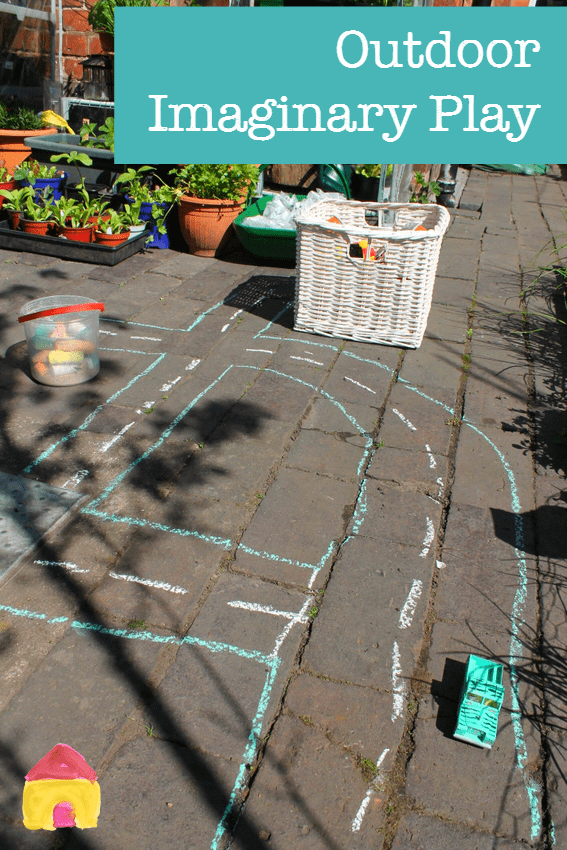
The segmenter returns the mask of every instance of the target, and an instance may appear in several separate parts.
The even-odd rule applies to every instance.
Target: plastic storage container
[[[40,383],[53,386],[59,386],[79,384],[92,379],[98,374],[100,368],[99,353],[99,315],[104,309],[104,304],[73,296],[51,296],[29,302],[20,311],[19,322],[25,325],[28,352],[32,377]]]

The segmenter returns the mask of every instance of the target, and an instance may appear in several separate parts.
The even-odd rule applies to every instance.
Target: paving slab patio
[[[31,512],[30,550],[0,584],[0,845],[10,850],[190,848],[194,850],[446,850],[548,850],[566,845],[565,616],[565,336],[554,278],[536,279],[537,253],[551,234],[560,243],[567,192],[558,167],[542,178],[471,172],[461,203],[443,244],[428,331],[419,350],[408,350],[294,332],[295,269],[266,265],[241,251],[210,260],[171,250],[143,252],[111,268],[1,251],[0,474],[61,497],[72,509],[55,525],[45,512]],[[86,386],[42,388],[31,380],[18,309],[34,297],[56,292],[100,298],[107,305],[100,324],[102,373]],[[60,740],[76,748],[98,773],[103,805],[97,830],[34,834],[22,826],[21,795],[26,772]],[[465,659],[472,651],[504,664],[506,695],[494,748],[482,751],[452,738]]]

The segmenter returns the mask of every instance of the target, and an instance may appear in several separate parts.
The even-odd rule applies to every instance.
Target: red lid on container
[[[69,305],[41,311],[21,316],[17,319],[21,323],[54,315],[64,314],[78,312],[93,311],[97,310],[103,312],[105,308],[103,303],[94,303],[90,302],[88,303],[73,305]]]

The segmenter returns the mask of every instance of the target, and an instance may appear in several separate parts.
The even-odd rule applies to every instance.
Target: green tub
[[[247,207],[233,222],[239,241],[245,249],[256,256],[266,259],[295,261],[296,253],[296,229],[280,230],[267,228],[249,227],[244,226],[243,223],[247,218],[263,214],[265,207],[271,199],[272,195],[265,195]],[[306,196],[296,196],[301,200]]]

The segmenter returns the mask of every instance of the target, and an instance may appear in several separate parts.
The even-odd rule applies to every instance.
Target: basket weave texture
[[[430,204],[389,204],[344,201],[321,201],[297,222],[297,266],[294,329],[329,336],[417,349],[422,341],[429,314],[442,239],[450,220],[446,207]]]

